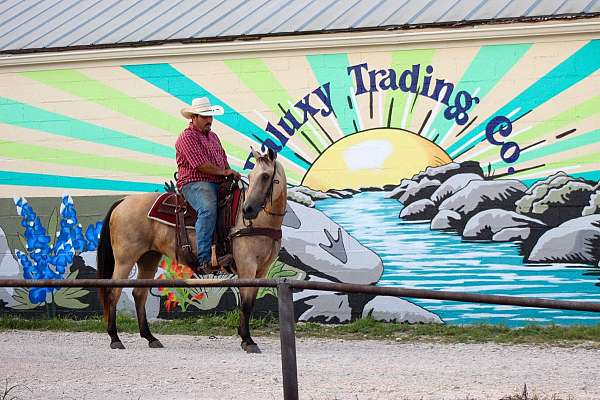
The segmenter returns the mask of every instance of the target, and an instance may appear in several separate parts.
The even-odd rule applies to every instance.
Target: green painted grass
[[[476,343],[489,342],[505,344],[549,344],[563,346],[583,344],[592,347],[600,347],[600,324],[592,326],[543,326],[533,325],[517,329],[496,325],[450,325],[385,323],[366,318],[342,325],[326,325],[314,323],[300,323],[296,325],[297,337],[306,337],[357,340],[358,339],[393,340],[400,342],[413,342],[417,341],[451,343]],[[195,335],[236,336],[239,319],[238,312],[232,311],[227,313],[193,318],[155,321],[151,323],[151,330],[157,334],[167,335],[172,334]],[[40,330],[82,332],[105,332],[105,324],[100,318],[92,318],[80,320],[66,319],[27,319],[5,316],[0,318],[0,331],[13,330]],[[253,318],[251,324],[253,336],[278,336],[279,332],[278,321],[272,316]],[[134,317],[119,314],[118,327],[121,332],[138,333],[137,323]]]

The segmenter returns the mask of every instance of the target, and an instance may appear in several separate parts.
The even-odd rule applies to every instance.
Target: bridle
[[[275,184],[279,184],[281,182],[275,178],[277,171],[277,164],[278,163],[274,162],[273,174],[265,199],[261,208],[266,214],[273,216],[277,216],[284,217],[287,211],[285,209],[283,213],[277,213],[267,210],[267,199],[270,198],[270,203],[272,207],[273,201],[273,189]]]
[[[272,177],[264,199],[261,208],[265,213],[269,215],[278,217],[282,217],[286,215],[287,210],[284,210],[283,213],[278,213],[267,209],[267,205],[270,203],[272,208],[273,203],[273,199],[274,185],[281,183],[276,177],[277,171],[277,163],[274,161],[274,165]],[[246,220],[242,215],[242,221],[244,226],[248,227],[252,227],[252,220]],[[245,189],[243,192],[242,203],[245,202]]]
[[[230,240],[238,237],[247,236],[265,236],[269,237],[275,241],[282,239],[282,233],[281,229],[262,227],[254,227],[251,220],[246,220],[243,215],[243,210],[241,210],[242,214],[242,223],[244,227],[228,235]],[[273,212],[267,209],[267,203],[273,204],[273,189],[275,184],[280,184],[279,180],[275,178],[277,171],[277,165],[275,162],[272,179],[262,204],[261,209],[267,214],[272,216],[281,217],[285,216],[287,210],[282,213]],[[242,192],[242,205],[245,201],[245,188]]]

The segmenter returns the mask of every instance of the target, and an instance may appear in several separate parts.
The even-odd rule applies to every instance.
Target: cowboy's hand
[[[238,180],[241,178],[241,174],[231,169],[225,169],[224,171],[224,175],[225,177],[232,176],[234,180]]]

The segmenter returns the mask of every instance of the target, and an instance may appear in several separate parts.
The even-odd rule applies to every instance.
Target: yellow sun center
[[[302,184],[316,190],[341,189],[348,188],[357,189],[367,187],[380,187],[387,184],[398,184],[401,179],[408,178],[430,166],[437,166],[449,163],[453,160],[438,146],[432,142],[420,136],[405,130],[388,128],[376,128],[347,136],[339,140],[327,149],[312,165],[303,178]]]

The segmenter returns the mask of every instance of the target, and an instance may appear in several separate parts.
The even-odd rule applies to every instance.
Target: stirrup
[[[194,272],[198,275],[209,275],[217,273],[225,270],[225,266],[229,265],[233,260],[232,255],[228,254],[218,258],[217,265],[213,265],[212,261],[208,261],[198,265],[194,268]]]

